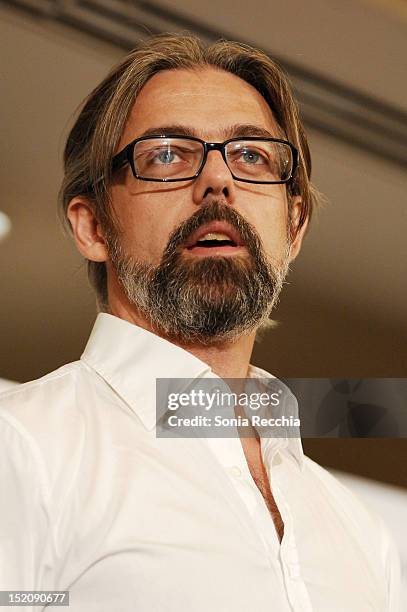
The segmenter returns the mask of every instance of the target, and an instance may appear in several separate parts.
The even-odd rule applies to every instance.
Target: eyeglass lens
[[[204,145],[200,142],[192,140],[179,138],[153,138],[137,142],[134,148],[134,164],[137,175],[142,178],[155,180],[193,178],[201,166],[204,154]],[[267,141],[253,141],[243,140],[229,142],[224,149],[228,166],[234,176],[245,180],[249,180],[270,182],[286,180],[291,176],[293,162],[291,149],[287,144]]]

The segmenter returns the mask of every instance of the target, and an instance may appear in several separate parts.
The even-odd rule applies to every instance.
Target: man
[[[1,522],[1,588],[5,590],[68,590],[73,611],[212,611],[381,612],[398,610],[398,567],[394,549],[381,522],[323,469],[303,455],[300,439],[256,435],[214,438],[155,435],[160,413],[156,395],[156,380],[219,381],[223,379],[273,379],[269,374],[249,364],[256,332],[266,325],[291,261],[297,256],[317,196],[310,181],[311,164],[306,140],[288,84],[277,65],[259,51],[235,43],[219,42],[206,49],[196,38],[170,35],[154,38],[127,56],[90,95],[69,136],[65,152],[65,177],[61,192],[62,209],[88,267],[101,310],[81,359],[1,397],[3,504]]]

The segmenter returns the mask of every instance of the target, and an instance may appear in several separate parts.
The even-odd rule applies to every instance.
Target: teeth
[[[227,240],[231,241],[231,239],[228,235],[221,233],[213,232],[209,232],[200,238],[199,241],[208,240]]]

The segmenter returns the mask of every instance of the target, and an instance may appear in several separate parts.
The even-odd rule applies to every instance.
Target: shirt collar
[[[294,438],[285,438],[285,449],[295,460],[301,469],[304,467],[304,455],[301,438],[299,436]],[[278,379],[268,372],[256,366],[250,365],[249,366],[248,376],[251,377],[263,379],[271,379],[278,380]],[[291,394],[292,398],[295,403],[295,408],[293,416],[298,416],[298,402],[296,398],[288,388],[279,380],[279,384],[285,387],[287,392]],[[273,441],[273,438],[269,438],[264,440],[266,447],[268,442]]]
[[[99,313],[81,358],[87,365],[93,369],[112,387],[138,416],[147,429],[152,431],[157,421],[156,409],[156,378],[172,379],[195,379],[201,377],[217,377],[208,365],[187,351],[156,335],[132,323],[107,313]],[[287,451],[292,454],[301,467],[302,466],[303,452],[300,438],[292,438],[287,440]],[[266,371],[251,365],[247,376],[259,378],[276,378]]]
[[[187,378],[194,379],[202,376],[211,371],[209,366],[188,352],[160,337],[136,325],[115,316],[105,313],[99,313],[81,359],[97,372],[115,390],[142,421],[145,427],[150,430],[156,425],[156,378]]]

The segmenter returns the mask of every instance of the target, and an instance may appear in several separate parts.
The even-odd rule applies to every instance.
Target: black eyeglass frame
[[[111,172],[112,174],[129,163],[134,178],[145,181],[160,182],[176,182],[192,180],[198,177],[205,165],[209,151],[220,151],[225,162],[234,180],[248,183],[259,184],[286,184],[293,180],[298,166],[298,150],[288,141],[283,139],[251,136],[247,137],[237,137],[231,138],[221,143],[217,142],[212,143],[204,141],[198,138],[190,136],[175,134],[157,134],[137,138],[132,141],[113,157],[111,165]],[[135,147],[138,142],[158,138],[166,139],[171,138],[176,138],[194,141],[202,144],[204,149],[204,153],[200,167],[195,174],[190,177],[176,178],[145,178],[138,175],[135,168],[133,152]],[[235,176],[229,166],[226,156],[225,148],[229,143],[237,141],[247,141],[252,142],[261,141],[282,143],[290,147],[292,155],[292,170],[288,178],[280,181],[262,181],[247,179],[243,179]]]

